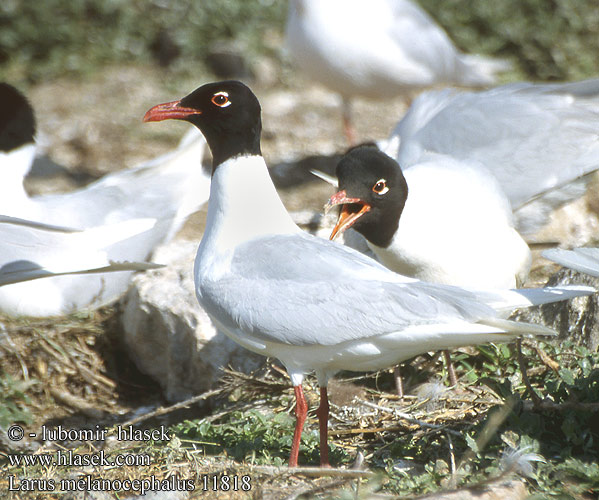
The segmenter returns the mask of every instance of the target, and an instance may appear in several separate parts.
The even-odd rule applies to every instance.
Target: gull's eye
[[[386,179],[380,179],[372,186],[372,191],[380,195],[383,195],[389,191],[389,189],[386,183]]]
[[[226,107],[232,104],[233,103],[229,100],[228,93],[223,91],[222,91],[215,94],[214,94],[211,100],[214,105],[221,107]]]

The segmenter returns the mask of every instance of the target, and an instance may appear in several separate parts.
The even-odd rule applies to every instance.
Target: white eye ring
[[[228,98],[228,93],[224,91],[221,91],[214,94],[211,100],[213,104],[214,104],[222,108],[230,106],[232,103]],[[226,101],[221,104],[217,102],[216,101],[217,97],[224,97]]]
[[[386,181],[384,178],[380,178],[373,186],[372,191],[379,195],[383,195],[385,194],[389,191],[389,187],[386,185]],[[375,189],[380,184],[384,185],[383,186],[380,190]]]

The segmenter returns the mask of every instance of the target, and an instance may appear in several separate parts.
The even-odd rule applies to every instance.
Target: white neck
[[[300,231],[285,208],[273,184],[262,156],[242,156],[227,160],[217,167],[212,178],[206,228],[200,247],[200,251],[210,248],[210,252],[216,254],[233,249],[236,245],[263,235],[294,233]]]
[[[30,169],[34,159],[35,153],[35,145],[29,144],[7,153],[0,153],[0,166],[2,174],[2,181],[0,184],[0,213],[8,214],[7,210],[29,199],[23,186],[23,181]]]

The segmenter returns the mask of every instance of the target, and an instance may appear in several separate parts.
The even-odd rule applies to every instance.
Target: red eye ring
[[[222,91],[223,92],[218,92],[212,96],[211,101],[213,104],[219,107],[226,107],[230,105],[231,103],[226,92]]]

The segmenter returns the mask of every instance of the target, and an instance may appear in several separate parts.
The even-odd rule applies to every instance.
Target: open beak
[[[359,198],[349,198],[344,190],[342,190],[334,194],[328,201],[324,208],[326,214],[333,206],[342,205],[337,222],[331,234],[329,239],[333,240],[339,232],[343,232],[353,225],[362,215],[371,210],[371,206]]]
[[[143,122],[147,122],[160,121],[170,119],[185,119],[191,115],[203,113],[199,110],[180,106],[180,100],[170,102],[157,105],[148,110],[144,116]]]

